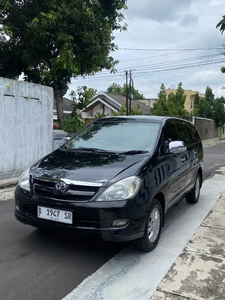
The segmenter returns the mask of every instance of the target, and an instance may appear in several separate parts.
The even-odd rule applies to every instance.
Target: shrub
[[[62,129],[66,132],[72,134],[76,133],[77,132],[82,129],[85,125],[83,121],[80,117],[76,116],[77,117],[68,117],[63,119],[62,122]]]

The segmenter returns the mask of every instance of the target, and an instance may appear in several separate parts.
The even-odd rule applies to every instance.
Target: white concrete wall
[[[48,153],[52,152],[53,124],[53,92],[52,88],[25,82],[12,80],[0,77],[0,179],[2,179],[17,176],[27,167]]]
[[[96,105],[93,109],[93,116],[97,113],[103,114],[103,105],[101,104]],[[108,116],[113,116],[114,114],[112,109],[105,105],[104,110],[105,115]]]
[[[100,102],[99,104],[95,104],[97,105],[93,107],[93,115],[92,113],[92,109],[91,109],[87,112],[83,112],[81,113],[81,117],[84,119],[92,119],[95,115],[97,113],[103,114],[103,106]],[[113,110],[109,107],[105,105],[104,110],[105,115],[108,116],[114,116],[114,114]]]

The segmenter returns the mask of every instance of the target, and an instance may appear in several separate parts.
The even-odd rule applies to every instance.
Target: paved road
[[[9,300],[38,300],[42,299],[55,300],[60,300],[87,277],[93,273],[114,255],[118,253],[125,245],[107,243],[99,241],[83,241],[74,239],[70,236],[66,236],[40,233],[32,227],[26,226],[16,221],[13,214],[14,206],[14,201],[9,201],[5,202],[0,202],[0,299]],[[221,143],[216,146],[209,148],[205,150],[205,179],[220,166],[225,164],[225,143]]]
[[[204,175],[204,179],[206,179],[216,170],[220,167],[223,166],[225,166],[225,142],[221,142],[223,143],[220,143],[215,146],[208,148],[204,150],[204,162],[205,168]]]

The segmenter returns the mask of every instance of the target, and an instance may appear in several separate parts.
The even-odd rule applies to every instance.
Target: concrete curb
[[[212,138],[214,139],[203,140],[202,142],[204,150],[205,149],[209,147],[211,147],[223,142],[225,142],[225,140],[221,140],[218,138]]]
[[[0,180],[0,190],[6,188],[13,187],[17,185],[19,178],[17,177],[15,178]]]

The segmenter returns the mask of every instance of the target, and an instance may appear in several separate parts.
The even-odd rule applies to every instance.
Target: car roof
[[[180,120],[188,122],[187,120],[182,119],[174,117],[160,116],[156,116],[138,115],[125,116],[127,115],[123,116],[120,116],[108,117],[101,119],[96,120],[99,121],[111,121],[121,119],[133,120],[137,120],[156,123],[165,123],[167,119],[176,120]]]

